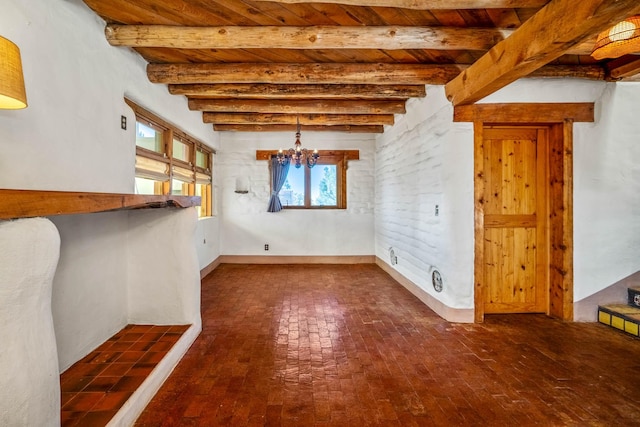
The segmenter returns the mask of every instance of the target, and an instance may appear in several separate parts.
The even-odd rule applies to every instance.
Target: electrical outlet
[[[269,244],[265,244],[264,246],[264,250],[267,251],[269,251]]]
[[[435,207],[435,215],[436,217],[439,216],[439,205],[436,204]]]
[[[123,115],[121,115],[121,128],[122,130],[126,130],[127,128],[127,117]]]

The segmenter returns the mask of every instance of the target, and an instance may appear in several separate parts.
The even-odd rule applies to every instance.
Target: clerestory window
[[[135,174],[135,194],[175,195],[196,196],[201,197],[201,206],[197,207],[199,217],[211,216],[213,203],[212,196],[213,159],[214,151],[196,139],[129,100],[125,99],[135,112],[136,118],[136,151]]]

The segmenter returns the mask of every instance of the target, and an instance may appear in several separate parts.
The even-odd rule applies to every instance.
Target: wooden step
[[[640,308],[631,306],[626,304],[607,304],[598,306],[598,321],[604,324],[615,328],[637,337],[640,336],[639,332],[640,328]]]

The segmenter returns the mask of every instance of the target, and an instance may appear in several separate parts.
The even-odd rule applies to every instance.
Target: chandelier
[[[285,154],[282,149],[278,151],[277,157],[279,164],[284,164],[287,160],[293,162],[296,168],[300,168],[303,162],[306,162],[307,168],[313,168],[317,162],[319,155],[317,150],[311,151],[301,147],[300,135],[301,137],[299,117],[297,119],[296,139],[294,148],[289,148]]]

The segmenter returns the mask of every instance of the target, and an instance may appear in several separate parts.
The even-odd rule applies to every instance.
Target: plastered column
[[[56,228],[48,219],[35,218],[10,221],[0,221],[0,426],[56,426],[60,424],[60,395],[58,363],[51,308],[52,282],[59,256],[60,238]]]

